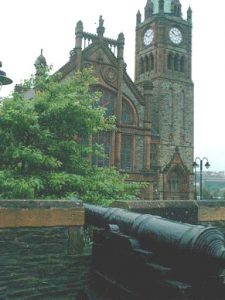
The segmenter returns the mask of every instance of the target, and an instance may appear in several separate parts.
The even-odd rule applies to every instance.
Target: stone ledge
[[[169,219],[177,221],[185,222],[190,223],[198,223],[198,206],[196,201],[186,200],[160,200],[144,201],[140,201],[115,201],[110,205],[113,207],[117,207],[144,214],[148,214],[157,215]]]
[[[68,226],[82,226],[84,223],[84,210],[82,201],[56,200],[0,200],[0,228],[7,228],[30,227],[45,227]]]
[[[219,201],[213,200],[205,201],[207,200],[205,200],[197,201],[197,203],[199,208],[198,211],[198,218],[199,222],[206,222],[221,221],[225,221],[225,201]]]

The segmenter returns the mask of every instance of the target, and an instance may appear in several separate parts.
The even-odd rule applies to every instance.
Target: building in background
[[[121,32],[116,40],[105,37],[104,20],[100,17],[96,34],[85,32],[81,20],[77,23],[75,33],[75,47],[70,53],[70,60],[59,69],[65,79],[75,71],[87,67],[92,67],[98,79],[98,83],[95,87],[103,93],[100,104],[106,108],[107,114],[116,116],[118,130],[112,133],[106,132],[93,137],[94,141],[104,145],[106,156],[101,159],[93,158],[93,163],[99,166],[114,166],[122,172],[128,173],[131,181],[142,181],[148,184],[142,196],[145,199],[193,199],[193,114],[193,105],[194,99],[191,73],[192,59],[192,12],[189,7],[185,20],[182,16],[181,4],[179,0],[148,0],[144,10],[144,18],[138,10],[136,18],[135,82],[127,74],[124,58],[124,36]]]

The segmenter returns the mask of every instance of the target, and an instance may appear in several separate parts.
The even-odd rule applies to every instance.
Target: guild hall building
[[[96,143],[104,145],[105,153],[104,158],[93,160],[97,166],[114,166],[122,172],[127,173],[130,181],[147,182],[147,187],[143,193],[142,198],[147,199],[184,200],[193,199],[193,132],[194,100],[192,76],[192,11],[190,7],[184,19],[182,12],[182,5],[179,0],[147,0],[143,15],[138,11],[136,17],[135,73],[134,82],[128,75],[124,58],[125,37],[121,32],[116,40],[105,36],[104,19],[100,16],[96,33],[85,32],[83,23],[79,21],[76,26],[75,33],[75,47],[70,53],[70,60],[59,69],[64,78],[86,67],[92,67],[98,80],[97,89],[103,93],[99,104],[105,107],[107,115],[116,115],[117,131],[101,133],[93,138]]]

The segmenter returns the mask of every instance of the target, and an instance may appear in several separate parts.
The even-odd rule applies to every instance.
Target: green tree
[[[90,86],[96,83],[90,70],[84,70],[65,80],[60,80],[59,74],[49,76],[47,71],[37,78],[33,78],[24,84],[25,88],[33,87],[36,91],[35,96],[30,100],[24,99],[23,95],[15,92],[11,98],[5,99],[0,110],[0,198],[28,199],[77,197],[86,201],[101,204],[108,204],[111,200],[124,199],[133,199],[137,194],[141,185],[132,183],[126,183],[126,176],[122,176],[115,169],[97,168],[90,163],[90,155],[100,147],[91,147],[89,141],[91,136],[101,131],[114,130],[114,119],[105,117],[104,109],[97,105],[101,95],[90,91]],[[94,155],[103,155],[99,151]]]

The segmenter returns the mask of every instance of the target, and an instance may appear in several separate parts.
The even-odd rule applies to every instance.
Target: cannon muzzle
[[[105,208],[87,204],[85,204],[86,216],[87,223],[100,227],[104,227],[108,224],[116,224],[121,232],[125,234],[133,237],[139,241],[142,248],[150,251],[159,257],[165,259],[172,261],[176,261],[178,265],[189,264],[190,261],[197,265],[208,265],[211,270],[215,268],[217,270],[221,268],[225,268],[225,245],[223,233],[214,227],[208,227],[177,222],[166,219],[160,217],[147,214],[140,214],[128,211],[118,208]]]

